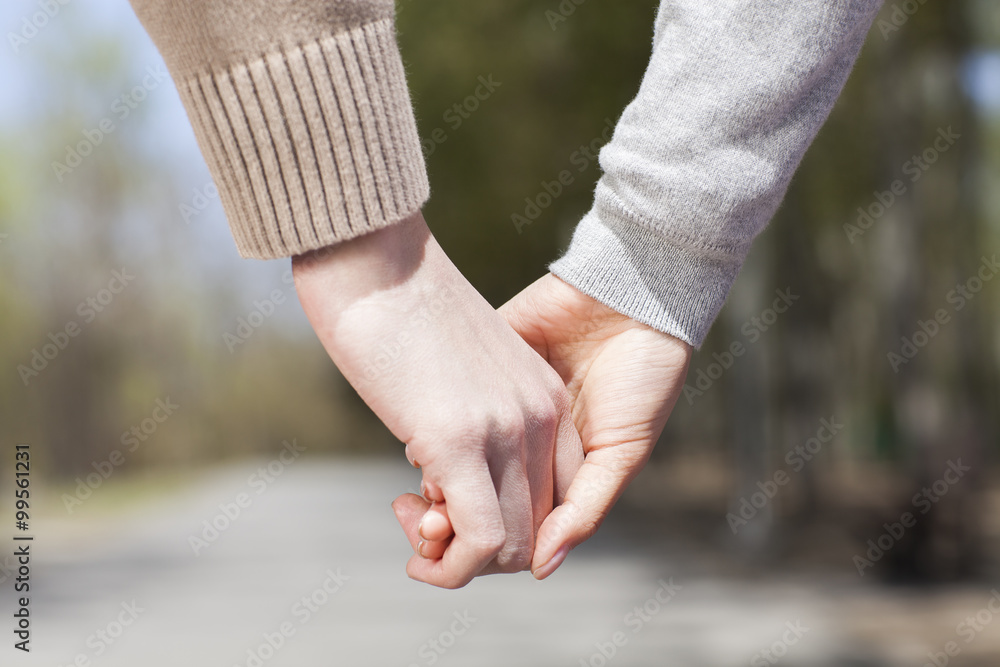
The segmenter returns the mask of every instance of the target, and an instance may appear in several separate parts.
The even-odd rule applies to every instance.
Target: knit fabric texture
[[[173,77],[218,190],[239,251],[244,257],[266,259],[295,255],[354,238],[402,220],[420,210],[429,196],[429,186],[402,62],[396,44],[392,1],[220,0],[133,0],[134,9],[163,55]]]
[[[601,175],[592,209],[579,224],[567,253],[550,267],[554,274],[615,310],[699,347],[723,305],[754,239],[774,215],[805,152],[839,97],[882,0],[767,0],[759,3],[740,0],[663,0],[657,17],[652,57],[637,97],[625,110],[610,141],[600,152]]]
[[[624,112],[600,158],[602,172],[593,207],[578,226],[567,253],[550,267],[554,274],[617,311],[699,347],[724,303],[752,242],[775,213],[804,154],[837,100],[882,0],[663,0],[656,20],[651,60],[637,96]],[[392,0],[131,0],[135,10],[167,61],[220,194],[239,250],[245,257],[270,258],[292,255],[338,243],[398,222],[419,210],[430,196],[427,176],[394,29]]]

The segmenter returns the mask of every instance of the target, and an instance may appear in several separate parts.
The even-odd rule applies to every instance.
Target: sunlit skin
[[[450,262],[418,214],[404,222],[293,260],[293,273],[301,304],[321,342],[352,386],[406,448],[408,459],[419,463],[424,477],[451,503],[445,530],[456,533],[452,540],[428,540],[423,547],[414,522],[414,548],[433,558],[412,556],[406,572],[415,579],[446,588],[462,587],[479,574],[522,571],[530,567],[537,531],[557,500],[562,498],[583,461],[583,448],[572,420],[571,399],[558,374],[520,338]],[[440,537],[441,527],[432,518],[427,530]]]
[[[569,488],[565,500],[549,514],[538,530],[531,568],[536,578],[545,579],[561,565],[569,551],[592,536],[626,487],[643,468],[683,388],[693,348],[685,342],[637,322],[609,308],[550,274],[541,278],[499,310],[513,328],[559,374],[573,400],[573,421],[582,439],[585,461]],[[394,510],[413,548],[427,560],[438,559],[450,548],[451,535],[446,494],[424,482],[424,497],[406,493],[394,502]]]

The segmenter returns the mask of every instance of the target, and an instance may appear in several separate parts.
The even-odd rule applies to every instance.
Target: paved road
[[[10,649],[12,581],[3,582],[1,666],[187,667],[480,666],[676,665],[685,667],[750,665],[759,652],[778,642],[779,664],[802,667],[890,667],[921,664],[920,632],[901,622],[896,631],[912,637],[886,646],[877,628],[916,603],[830,582],[822,585],[788,579],[762,582],[722,580],[708,575],[698,556],[610,525],[546,583],[535,582],[529,575],[485,578],[458,592],[442,591],[408,580],[402,568],[410,552],[388,507],[397,490],[416,487],[417,475],[404,464],[300,460],[267,485],[259,484],[252,465],[207,472],[184,490],[130,512],[84,521],[52,520],[40,530],[33,563],[33,650],[29,657]],[[242,494],[252,502],[212,541],[209,533],[196,556],[189,539]],[[673,598],[664,583],[680,585]],[[962,599],[980,600],[977,591]]]

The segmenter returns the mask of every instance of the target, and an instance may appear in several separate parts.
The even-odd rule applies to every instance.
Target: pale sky
[[[133,69],[121,92],[140,82],[147,67],[162,65],[162,60],[125,0],[70,0],[65,6],[53,1],[60,11],[45,21],[39,0],[9,0],[0,5],[0,126],[0,135],[23,138],[32,117],[58,102],[65,79],[54,81],[43,59],[62,53],[79,51],[81,37],[106,36],[122,44]],[[195,188],[202,190],[212,181],[199,151],[185,113],[172,82],[168,80],[150,93],[140,118],[123,122],[129,127],[113,136],[115,141],[127,141],[169,168],[183,199],[175,203],[171,230],[190,252],[187,277],[193,274],[206,288],[226,284],[237,296],[220,316],[223,321],[234,319],[254,300],[283,284],[279,280],[288,267],[288,260],[265,262],[240,260],[217,199],[187,225],[181,216],[179,204],[193,200]],[[150,249],[144,248],[142,211],[131,213],[139,219],[128,227],[128,243],[137,244],[136,254]],[[81,118],[81,131],[94,126],[109,113],[110,100],[99,98],[90,118]],[[277,326],[301,330],[305,320],[297,306],[276,319]],[[38,17],[35,23],[46,23],[34,35],[25,25],[26,18]],[[28,36],[25,44],[11,35]],[[53,197],[60,192],[53,179]],[[50,160],[59,160],[62,155],[52,155]]]

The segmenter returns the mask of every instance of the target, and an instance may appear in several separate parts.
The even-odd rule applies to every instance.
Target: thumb
[[[392,504],[393,510],[411,546],[415,551],[421,539],[419,533],[419,524],[425,513],[430,507],[430,503],[421,497],[411,493],[400,495]]]
[[[531,569],[536,579],[541,580],[552,574],[564,561],[570,550],[592,537],[624,490],[646,463],[650,450],[638,442],[630,445],[621,445],[590,451],[568,489],[564,502],[553,510],[545,519],[538,531]]]
[[[540,324],[537,306],[533,303],[531,295],[535,286],[534,284],[527,288],[497,309],[498,313],[505,319],[510,327],[533,349],[544,359],[548,360],[546,340],[544,328]]]

